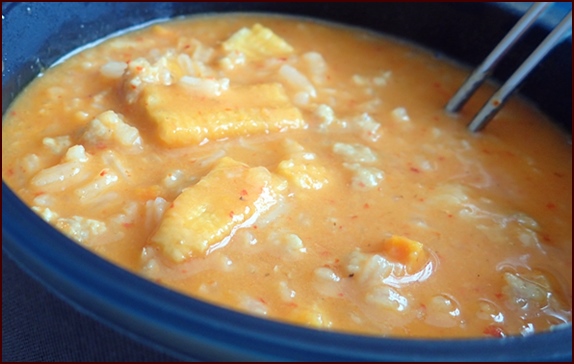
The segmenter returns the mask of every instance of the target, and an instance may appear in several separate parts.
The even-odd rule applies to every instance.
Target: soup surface
[[[482,133],[472,134],[464,127],[493,90],[489,86],[479,91],[459,116],[444,113],[444,105],[465,79],[467,71],[416,47],[362,31],[296,18],[273,17],[262,14],[231,14],[222,16],[176,19],[124,34],[87,48],[45,72],[22,93],[3,117],[2,146],[2,175],[5,182],[39,215],[83,246],[130,271],[178,291],[231,308],[272,319],[326,329],[367,334],[418,337],[466,337],[524,335],[572,321],[572,169],[571,140],[533,107],[516,98],[511,100]]]

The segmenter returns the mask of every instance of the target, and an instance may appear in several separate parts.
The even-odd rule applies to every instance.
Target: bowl
[[[271,321],[218,307],[177,293],[134,275],[98,257],[55,230],[30,210],[3,182],[2,227],[3,251],[26,272],[55,294],[78,310],[150,347],[156,347],[182,360],[221,360],[392,361],[572,361],[572,324],[563,325],[551,331],[522,337],[434,340],[373,337],[315,330]],[[477,65],[516,22],[526,9],[526,5],[518,3],[166,3],[110,3],[3,3],[2,39],[3,64],[2,85],[3,114],[18,94],[38,73],[72,50],[116,31],[155,19],[188,14],[239,11],[269,12],[312,17],[368,28],[408,40],[471,66]],[[556,47],[521,85],[521,92],[571,134],[572,47],[571,36]],[[563,16],[571,4],[554,5],[509,53],[493,74],[496,80],[505,80]]]

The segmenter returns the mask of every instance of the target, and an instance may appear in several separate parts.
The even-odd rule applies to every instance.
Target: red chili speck
[[[499,292],[500,293],[496,293],[495,296],[497,299],[501,299],[503,298],[503,294]]]
[[[124,223],[121,225],[125,228],[131,228],[133,225],[133,223]]]
[[[545,206],[549,209],[555,209],[556,207],[556,205],[554,203],[550,202]]]
[[[107,171],[106,170],[102,170],[100,174],[100,176],[103,176],[107,174]]]
[[[367,203],[365,203],[364,206],[364,208],[368,208],[371,206]]]
[[[248,191],[244,189],[243,190],[242,189],[240,193],[242,196],[246,196],[248,193]]]
[[[420,170],[419,169],[414,167],[410,167],[410,169],[411,171],[416,173],[420,173]]]
[[[230,211],[229,216],[231,218],[233,218],[234,214],[234,212],[232,211]]]
[[[502,338],[506,336],[503,329],[501,327],[494,325],[489,325],[484,329],[483,333],[486,335],[498,338]]]
[[[16,116],[17,112],[16,114],[16,111],[12,111],[10,114],[12,115],[10,116]]]
[[[564,177],[564,176],[563,174],[558,172],[554,172],[554,175],[560,178]]]

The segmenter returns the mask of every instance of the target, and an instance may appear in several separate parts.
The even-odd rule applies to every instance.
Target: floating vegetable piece
[[[418,270],[426,262],[427,258],[423,244],[417,241],[409,239],[403,236],[394,235],[383,241],[382,247],[383,255],[391,261],[398,262],[406,266],[407,270],[411,273]]]
[[[220,139],[255,134],[276,132],[286,129],[302,128],[306,126],[299,109],[293,106],[281,85],[274,83],[232,87],[225,91],[221,92],[219,96],[203,95],[190,86],[181,83],[169,86],[157,85],[148,85],[142,92],[142,96],[140,100],[149,120],[157,127],[157,133],[162,142],[170,146],[177,147],[199,144],[206,140]]]
[[[213,169],[196,184],[186,189],[176,198],[171,207],[167,210],[159,227],[151,239],[151,243],[159,246],[163,254],[174,262],[180,262],[190,257],[201,256],[226,245],[234,234],[237,229],[252,225],[258,217],[276,203],[278,196],[277,192],[279,180],[263,167],[257,167],[251,168],[228,157],[223,157]]]
[[[287,42],[277,35],[271,30],[259,24],[254,24],[251,29],[243,28],[232,35],[228,40],[223,43],[223,49],[227,51],[238,51],[242,53],[249,59],[257,60],[269,57],[277,57],[286,56],[292,53],[293,49]]]

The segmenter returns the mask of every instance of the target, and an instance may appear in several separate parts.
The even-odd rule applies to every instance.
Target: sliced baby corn
[[[276,173],[285,177],[291,183],[303,189],[316,190],[322,189],[329,181],[331,177],[326,167],[321,164],[314,153],[307,152],[302,145],[291,139],[287,139],[283,141],[283,147],[286,153],[285,155],[286,159],[282,160],[277,166]]]
[[[292,53],[293,49],[287,42],[277,35],[271,30],[259,24],[254,24],[251,29],[243,28],[238,31],[222,44],[224,50],[229,52],[236,51],[243,53],[247,59],[256,60],[263,59],[269,57],[277,57],[286,56]]]
[[[161,251],[166,257],[174,262],[180,262],[190,257],[202,256],[227,244],[237,229],[252,225],[262,213],[266,211],[277,202],[281,181],[264,167],[249,167],[228,157],[223,157],[211,171],[196,184],[184,190],[175,200],[170,208],[166,211],[158,229],[151,239],[151,243],[159,247]]]
[[[157,85],[148,85],[143,91],[140,100],[141,106],[150,122],[156,126],[157,134],[161,141],[169,146],[176,147],[195,145],[205,141],[256,134],[276,132],[286,129],[303,128],[307,125],[303,119],[300,110],[292,105],[281,84],[274,83],[230,87],[216,96],[210,97],[185,84],[177,84],[169,86]]]

